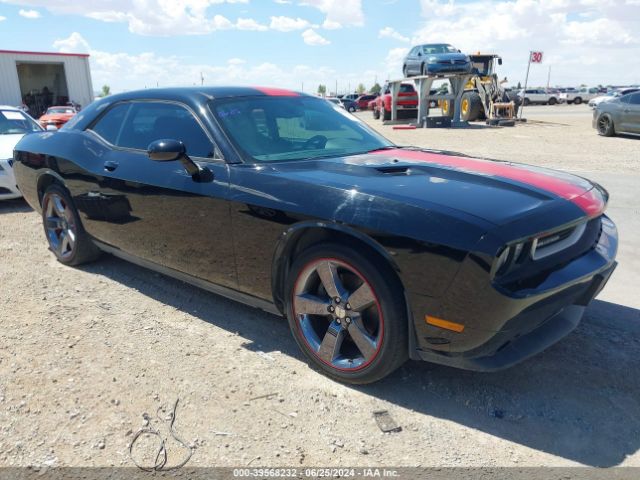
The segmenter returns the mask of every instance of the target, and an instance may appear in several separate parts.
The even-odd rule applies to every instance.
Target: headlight
[[[438,58],[434,56],[430,56],[432,57],[428,57],[427,61],[430,63],[436,63],[438,60]]]

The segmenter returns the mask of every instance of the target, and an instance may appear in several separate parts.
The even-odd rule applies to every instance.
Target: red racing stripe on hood
[[[558,173],[558,176],[554,176],[541,170],[495,161],[464,157],[421,151],[398,149],[373,151],[372,154],[388,155],[398,159],[424,161],[468,172],[499,177],[519,182],[547,191],[572,202],[582,209],[588,216],[593,217],[602,213],[606,205],[603,197],[599,190],[589,183],[576,177],[576,182],[568,179],[566,174]]]
[[[277,88],[261,87],[252,87],[268,96],[298,96],[300,95],[296,92],[289,90]]]

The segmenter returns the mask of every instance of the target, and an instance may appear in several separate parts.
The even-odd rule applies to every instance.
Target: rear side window
[[[636,93],[631,95],[630,94],[630,98],[629,103],[635,105],[640,105],[640,93]]]
[[[122,127],[127,111],[129,110],[130,104],[121,104],[116,105],[107,111],[90,129],[108,142],[115,145]]]
[[[187,152],[190,156],[208,158],[214,158],[214,147],[201,126],[190,111],[180,105],[160,102],[133,102],[127,116],[123,130],[116,144],[121,147],[146,150],[151,142],[162,139],[173,139],[182,141],[186,145]]]

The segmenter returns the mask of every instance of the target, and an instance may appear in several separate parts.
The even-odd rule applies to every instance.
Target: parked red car
[[[357,104],[359,109],[361,110],[365,110],[368,108],[369,102],[376,99],[376,95],[370,94],[366,94],[358,97],[355,101]]]
[[[71,106],[53,106],[48,108],[44,115],[39,118],[39,122],[44,129],[55,127],[55,129],[59,129],[73,117],[77,112],[75,108]]]
[[[406,117],[417,116],[418,101],[418,94],[412,84],[401,84],[397,99],[398,109],[403,111],[402,116]],[[379,119],[382,115],[383,120],[391,120],[391,95],[389,86],[385,85],[384,90],[384,94],[378,97],[373,108],[373,115],[375,119]]]

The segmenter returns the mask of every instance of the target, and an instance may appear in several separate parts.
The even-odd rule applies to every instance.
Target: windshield
[[[47,110],[46,114],[74,114],[75,112],[72,108],[58,107],[52,107]]]
[[[41,131],[42,129],[36,122],[22,112],[13,110],[0,110],[0,135],[23,134],[35,131]]]
[[[457,49],[450,45],[444,44],[437,44],[435,45],[427,45],[423,46],[423,53],[428,55],[433,54],[455,53],[459,53]]]
[[[228,136],[239,150],[254,161],[262,162],[309,159],[331,156],[353,155],[387,147],[392,145],[389,141],[380,136],[355,117],[337,106],[317,98],[304,96],[286,97],[265,97],[254,97],[234,98],[212,102],[210,107]]]

